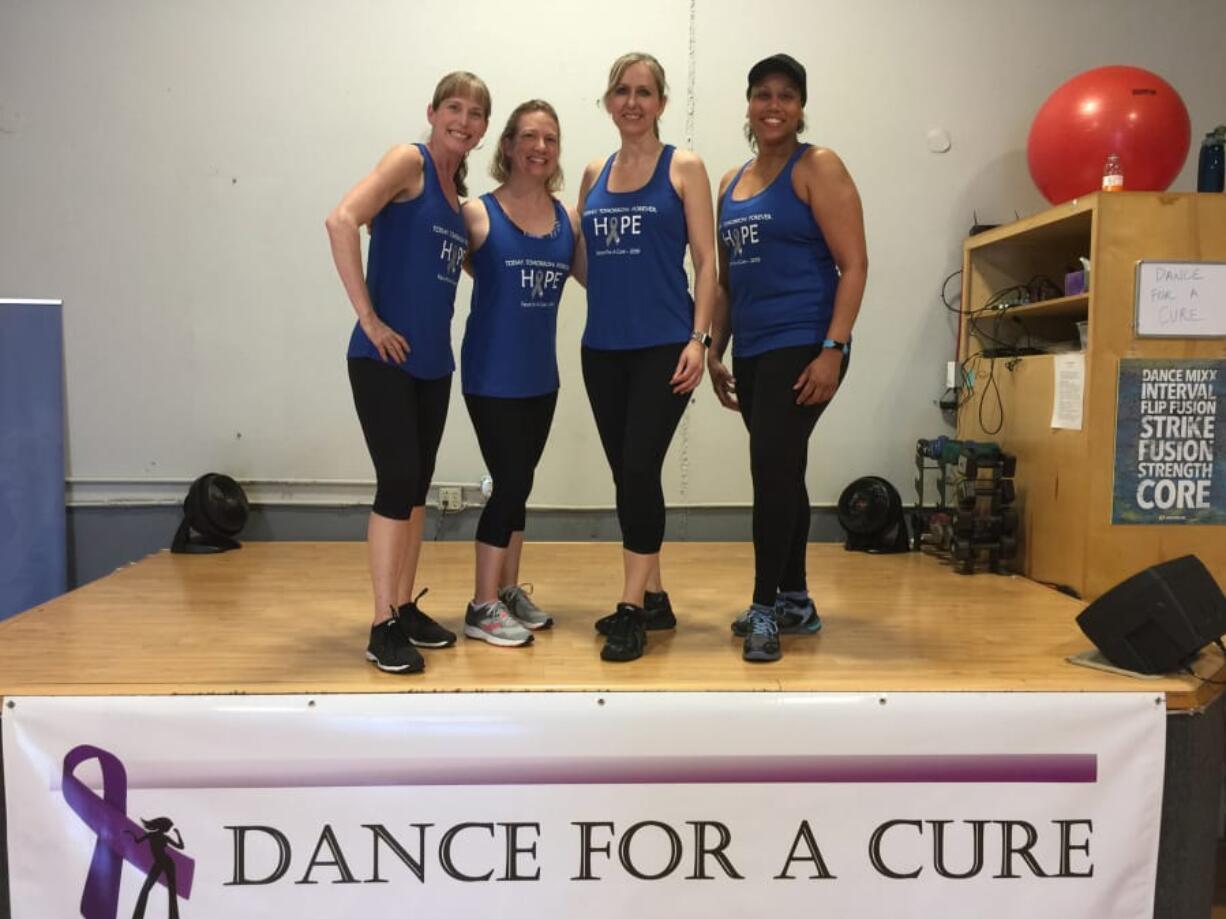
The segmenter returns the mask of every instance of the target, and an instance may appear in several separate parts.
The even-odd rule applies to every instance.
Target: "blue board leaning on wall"
[[[0,620],[50,599],[65,591],[66,577],[63,344],[61,302],[44,300],[0,300],[0,517]]]

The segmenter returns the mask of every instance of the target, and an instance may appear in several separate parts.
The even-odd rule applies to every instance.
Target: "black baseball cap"
[[[748,75],[747,98],[755,85],[770,74],[782,74],[795,83],[800,91],[802,105],[807,102],[806,70],[795,58],[783,53],[777,53],[758,61],[749,71]]]

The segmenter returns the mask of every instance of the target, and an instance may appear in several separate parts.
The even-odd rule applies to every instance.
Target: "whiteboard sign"
[[[1135,324],[1137,336],[1160,337],[1211,337],[1226,336],[1226,262],[1192,262],[1138,261],[1136,271],[1135,296]]]

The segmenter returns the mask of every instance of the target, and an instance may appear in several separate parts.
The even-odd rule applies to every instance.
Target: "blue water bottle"
[[[1213,131],[1209,132],[1203,140],[1199,158],[1198,181],[1197,188],[1198,192],[1222,192],[1224,188],[1224,176],[1226,176],[1226,125],[1220,125]]]

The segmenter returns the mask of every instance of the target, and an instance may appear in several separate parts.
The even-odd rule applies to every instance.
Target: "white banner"
[[[16,698],[2,718],[12,919],[152,917],[532,917],[859,917],[1152,917],[1165,744],[1165,704],[1156,694],[806,694],[782,693],[513,693],[125,698]]]

